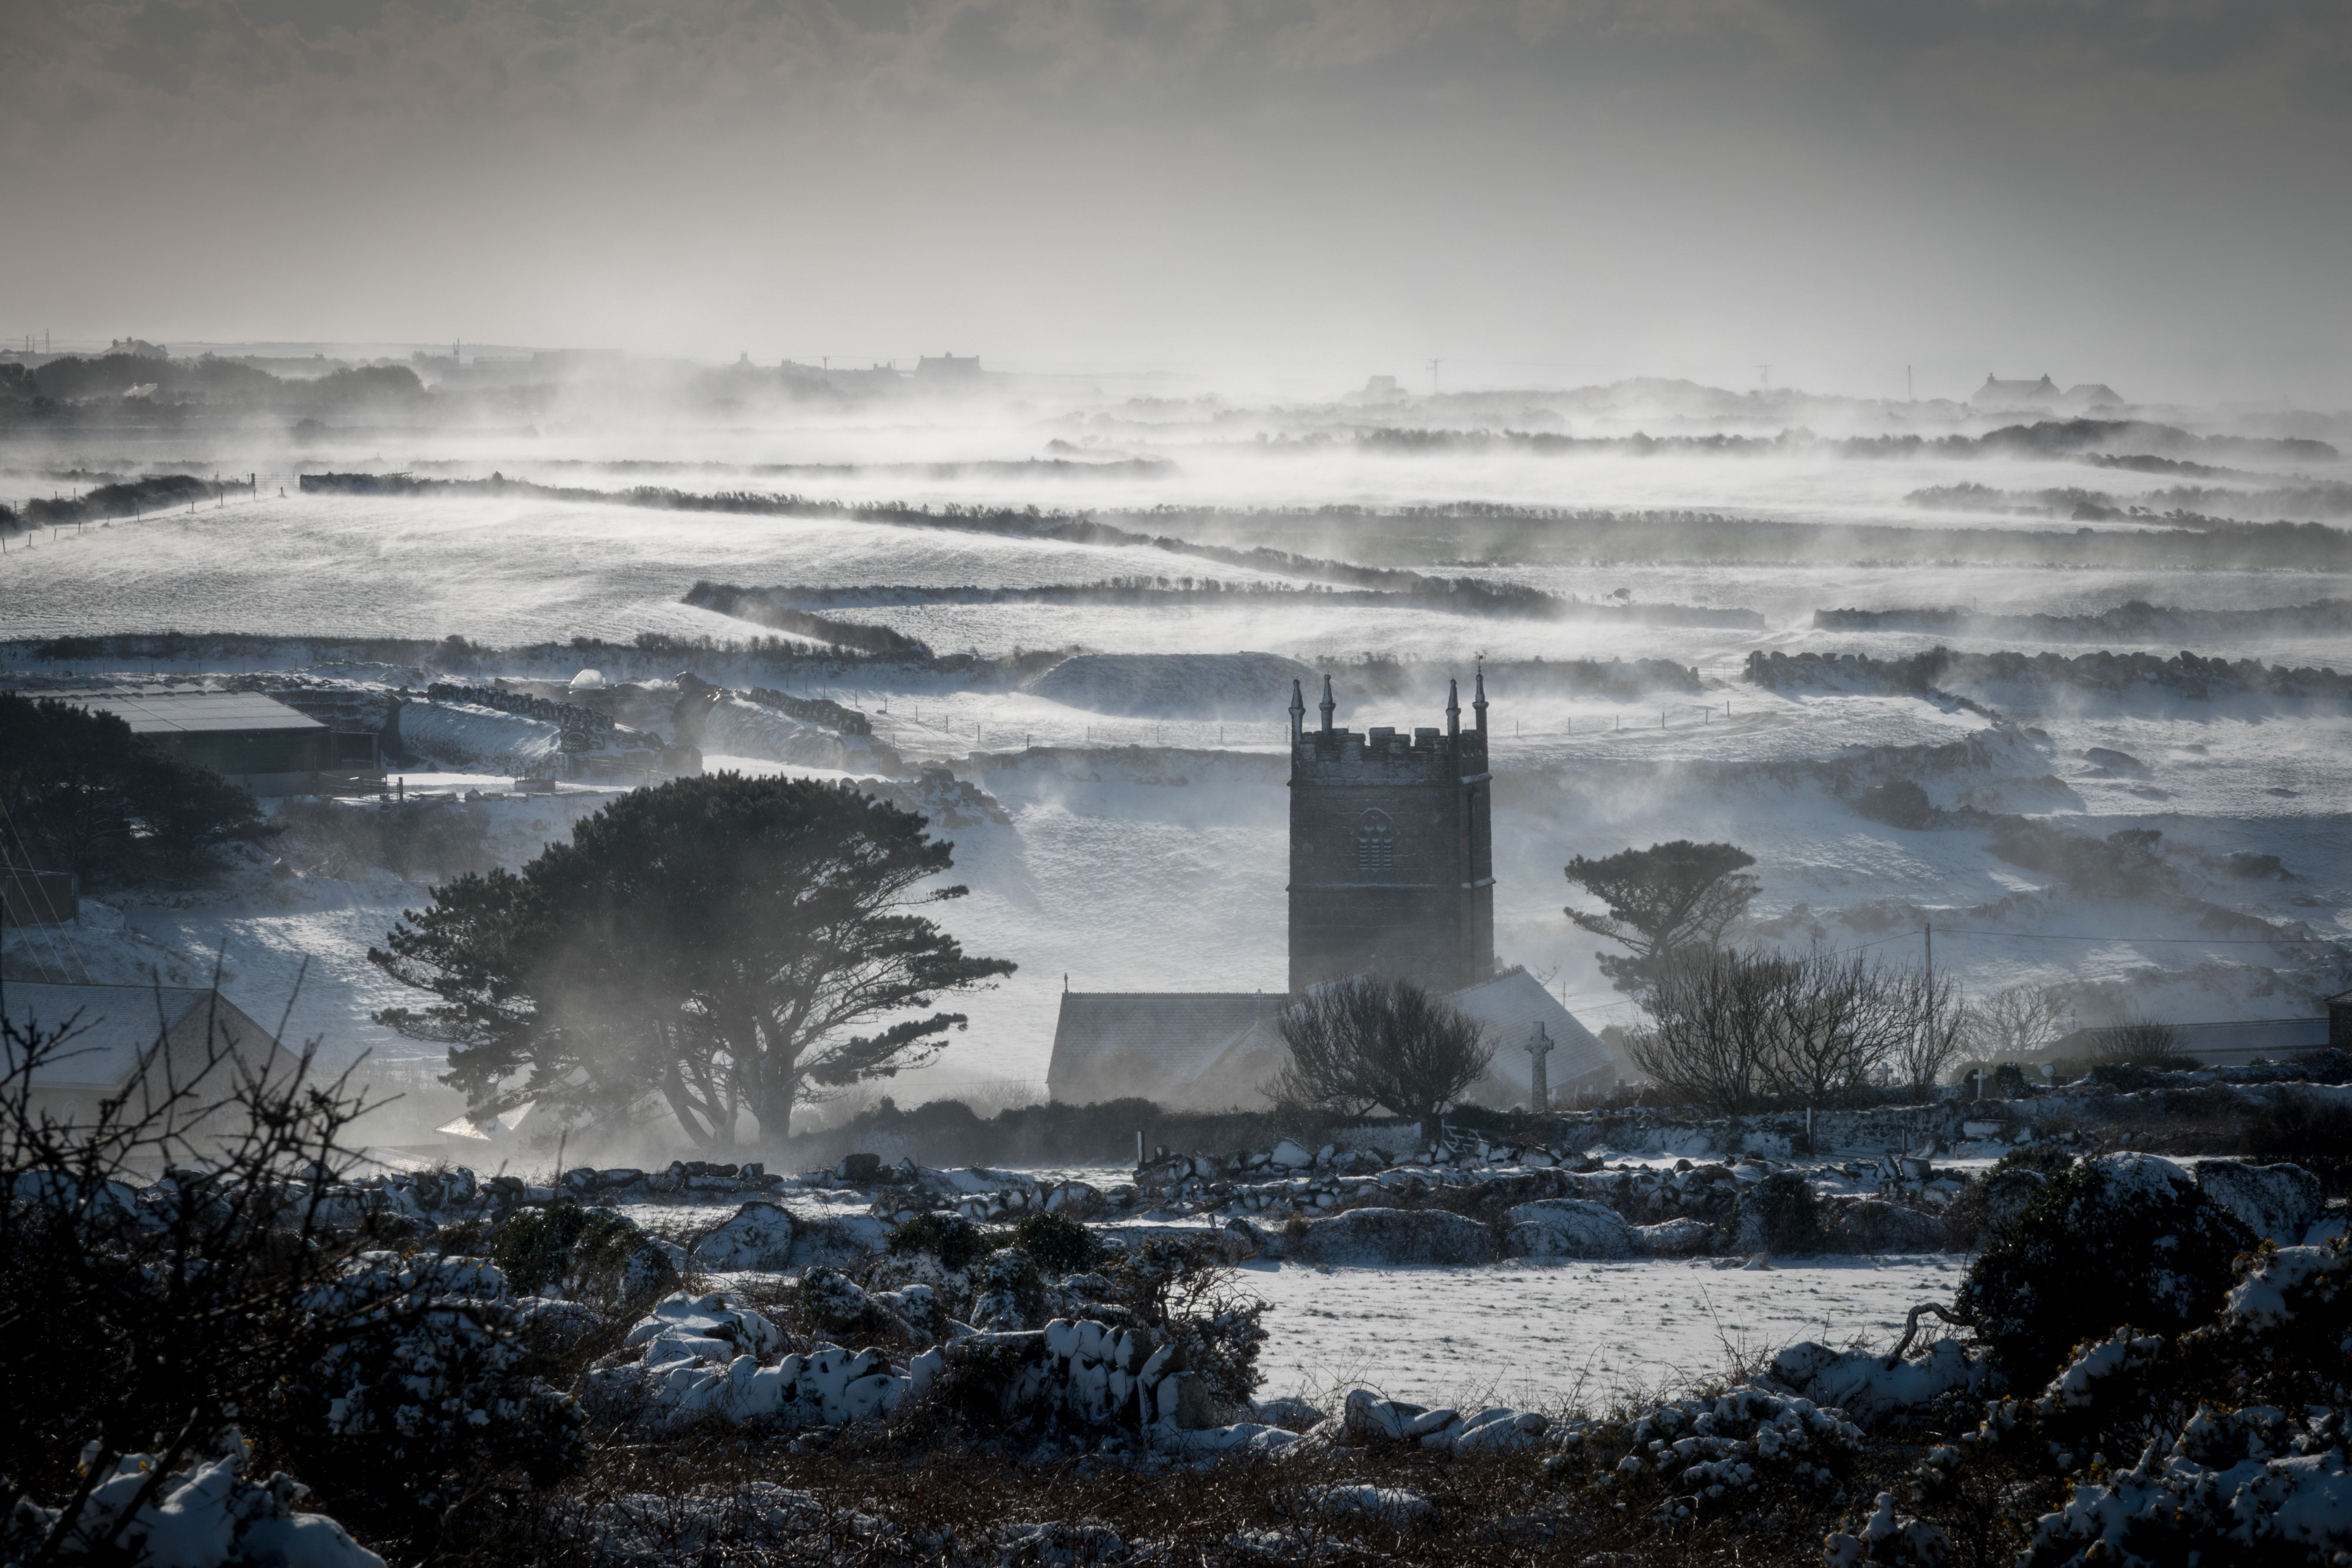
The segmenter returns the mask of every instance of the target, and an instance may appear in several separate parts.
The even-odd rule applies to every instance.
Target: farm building
[[[363,733],[344,733],[263,693],[198,690],[109,691],[58,693],[66,701],[123,718],[133,732],[153,740],[183,759],[208,768],[261,795],[304,793],[321,788],[321,775],[381,775],[375,736]]]

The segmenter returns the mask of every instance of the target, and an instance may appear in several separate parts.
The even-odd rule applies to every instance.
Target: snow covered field
[[[2240,611],[2352,597],[2352,573],[1628,559],[1585,565],[1455,565],[1435,549],[1418,570],[1531,585],[1560,596],[1754,612],[1757,627],[1475,616],[1397,604],[889,605],[833,612],[919,636],[942,653],[1065,648],[1162,656],[1263,652],[1327,666],[1371,653],[1421,663],[1407,695],[1368,697],[1340,664],[1343,723],[1437,724],[1444,672],[1489,659],[1664,658],[1697,670],[1702,690],[1572,693],[1494,679],[1498,942],[1598,1027],[1630,1016],[1559,910],[1566,859],[1674,837],[1729,838],[1759,856],[1760,915],[1786,940],[1853,946],[1938,925],[1937,956],[1972,990],[2060,978],[2168,1001],[2186,1019],[2303,1014],[2333,977],[2315,939],[2352,936],[2351,715],[2341,701],[2198,702],[2149,692],[1993,697],[1999,717],[1909,695],[1757,688],[1741,673],[1753,650],[1905,655],[1934,646],[2081,653],[2107,644],[1812,629],[1820,610],[1970,604],[1990,613],[2095,613],[2126,601]],[[1110,515],[1124,527],[1187,537],[1189,507],[1258,508],[1190,537],[1369,559],[1356,509],[1504,506],[1706,512],[1764,521],[2053,530],[2052,516],[1926,507],[1917,492],[1975,483],[2011,496],[2083,487],[2130,505],[2189,480],[2045,457],[1840,456],[1800,443],[1779,454],[1543,455],[1507,445],[1388,450],[1358,440],[1389,424],[1595,434],[1778,434],[1780,427],[1675,403],[1549,414],[1537,396],[1419,410],[1166,400],[1066,388],[1020,407],[876,406],[724,428],[551,426],[546,434],[339,433],[303,455],[302,466],[515,478],[617,491],[635,485]],[[262,475],[257,498],[16,539],[0,563],[0,639],[167,630],[468,639],[493,646],[658,633],[742,639],[763,628],[679,601],[696,583],[1047,587],[1135,575],[1300,581],[1150,547],[1070,544],[887,522],[650,509],[595,499],[305,494],[275,437],[220,436],[217,451],[109,449],[85,465]],[[873,666],[802,680],[870,716],[877,736],[913,762],[946,762],[996,800],[1010,821],[957,829],[958,877],[973,890],[947,917],[968,946],[1018,961],[934,1070],[890,1086],[894,1095],[1040,1084],[1060,989],[1272,988],[1285,975],[1279,699],[1250,716],[1225,699],[1137,704],[1072,682],[1026,689]],[[426,889],[393,879],[268,878],[250,868],[213,890],[117,898],[74,932],[8,936],[9,952],[57,971],[207,973],[217,953],[241,1005],[275,1019],[310,959],[289,1032],[397,1059],[421,1051],[365,1021],[398,998],[363,953]],[[2179,877],[2168,903],[2089,898],[1990,852],[1989,818],[1906,832],[1856,815],[1853,795],[1879,778],[1916,779],[1946,811],[2021,814],[2094,838],[2128,827],[2158,830]],[[2352,636],[2252,628],[2185,643],[2200,654],[2352,668]],[[2347,465],[2252,455],[2193,482],[2221,489],[2340,483]],[[1237,754],[1223,763],[1139,761],[1076,770],[1025,753],[1108,745]],[[565,829],[568,815],[493,802],[494,841],[513,860]],[[0,454],[0,499],[57,492],[66,457]],[[742,741],[708,764],[837,775]],[[1856,431],[1904,434],[1903,410],[1853,408]],[[2231,875],[2230,855],[2277,855],[2287,878]],[[685,658],[671,653],[607,674],[669,675]],[[2131,770],[2086,760],[2094,747],[2130,755]],[[412,789],[463,789],[463,779],[415,776]],[[562,653],[527,673],[569,678]],[[1977,417],[1924,433],[1981,433]],[[1443,517],[1413,524],[1442,546]]]
[[[1859,1336],[1891,1346],[1911,1305],[1932,1300],[1948,1302],[1966,1263],[1961,1258],[1885,1256],[1775,1261],[1768,1270],[1717,1267],[1715,1260],[1599,1261],[1478,1268],[1318,1269],[1289,1263],[1244,1265],[1240,1287],[1273,1303],[1262,1362],[1267,1395],[1318,1394],[1359,1382],[1390,1397],[1433,1406],[1606,1405],[1614,1394],[1661,1389],[1720,1375],[1731,1365],[1808,1338],[1836,1344]]]

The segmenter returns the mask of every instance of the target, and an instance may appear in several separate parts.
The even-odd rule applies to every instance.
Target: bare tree
[[[1909,1069],[1903,1057],[1920,1023],[1924,981],[1906,971],[1886,969],[1860,957],[1816,954],[1794,956],[1759,951],[1686,951],[1661,971],[1649,998],[1652,1024],[1629,1039],[1628,1051],[1636,1067],[1662,1087],[1692,1103],[1735,1114],[1769,1097],[1783,1097],[1811,1105],[1834,1103],[1861,1087]],[[1941,1028],[1948,1050],[1949,1021]]]
[[[1442,1133],[1442,1115],[1486,1071],[1494,1053],[1480,1026],[1410,981],[1389,976],[1362,975],[1316,987],[1281,1014],[1278,1027],[1291,1059],[1267,1087],[1276,1105],[1358,1115],[1376,1105],[1421,1122],[1424,1136],[1433,1140]]]
[[[1774,1092],[1811,1106],[1827,1105],[1885,1076],[1887,1067],[1919,1022],[1918,999],[1899,972],[1887,971],[1859,954],[1841,956],[1815,953],[1796,960],[1781,960],[1774,999],[1779,1015],[1773,1050],[1766,1060],[1766,1082]]]
[[[1991,994],[1971,1009],[1966,1047],[1971,1055],[1990,1062],[2021,1061],[2042,1051],[2064,1032],[2073,1014],[2056,988],[2020,984]]]
[[[2092,1043],[2096,1060],[2105,1064],[2153,1066],[2165,1064],[2182,1056],[2179,1033],[2169,1025],[2136,1014],[2116,1025],[2093,1031]]]
[[[1914,1100],[1925,1100],[1981,1031],[1976,1007],[1958,997],[1956,983],[1947,975],[1931,979],[1922,971],[1910,971],[1901,981],[1907,992],[1906,1009],[1916,1022],[1895,1049],[1890,1064],[1895,1079],[1910,1087]]]
[[[1648,1000],[1653,1023],[1629,1035],[1626,1052],[1636,1068],[1664,1090],[1685,1102],[1732,1114],[1749,1108],[1762,1093],[1767,1064],[1776,1049],[1776,1001],[1790,961],[1766,954],[1710,950],[1687,951],[1659,970]]]
[[[201,1050],[168,1050],[163,1038],[142,1053],[126,1090],[76,1115],[60,1117],[46,1106],[36,1084],[78,1049],[75,1019],[41,1026],[6,1018],[0,1071],[0,1512],[48,1493],[63,1510],[17,1562],[43,1565],[80,1552],[107,1558],[122,1531],[183,1462],[209,1451],[243,1406],[250,1417],[269,1409],[274,1378],[341,1329],[303,1306],[367,1242],[334,1223],[333,1186],[351,1157],[341,1134],[367,1106],[339,1080],[321,1081],[307,1051],[291,1074],[252,1068],[219,1023],[209,1026]],[[138,1450],[157,1455],[139,1498],[110,1514],[89,1515],[93,1488]],[[170,1167],[172,1180],[136,1194],[122,1176]],[[101,1541],[76,1540],[84,1517],[110,1519]]]

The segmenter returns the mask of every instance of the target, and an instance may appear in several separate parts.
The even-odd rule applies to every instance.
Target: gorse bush
[[[1955,1301],[2012,1380],[2030,1385],[2054,1370],[2072,1346],[2128,1323],[2143,1332],[2176,1333],[2209,1318],[2230,1289],[2232,1259],[2254,1247],[2257,1238],[2234,1216],[2205,1197],[2181,1167],[2154,1155],[2119,1155],[2087,1160],[2051,1180],[2003,1239],[1979,1256]]]
[[[407,1533],[423,1530],[480,1488],[519,1477],[545,1486],[574,1471],[584,1458],[582,1413],[572,1397],[539,1378],[521,1333],[525,1321],[500,1270],[476,1260],[371,1253],[353,1260],[342,1278],[312,1292],[305,1304],[339,1328],[316,1361],[290,1372],[275,1402],[281,1442],[303,1457],[304,1474],[343,1518]]]
[[[1067,1274],[1093,1268],[1103,1259],[1105,1248],[1085,1226],[1057,1212],[1039,1212],[1025,1217],[1013,1228],[1013,1243],[1034,1259],[1040,1269],[1050,1274]]]

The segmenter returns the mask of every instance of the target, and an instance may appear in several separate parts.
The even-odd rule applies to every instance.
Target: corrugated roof
[[[11,981],[5,986],[6,1018],[20,1030],[51,1031],[71,1021],[69,1036],[61,1051],[36,1070],[32,1080],[38,1088],[116,1088],[128,1080],[142,1054],[214,993],[202,988],[43,984]],[[12,1071],[20,1059],[14,1042],[5,1047],[5,1058]]]
[[[122,717],[136,734],[162,734],[272,730],[323,730],[328,727],[261,693],[189,691],[184,692],[58,694],[64,699],[95,711],[111,713]]]

